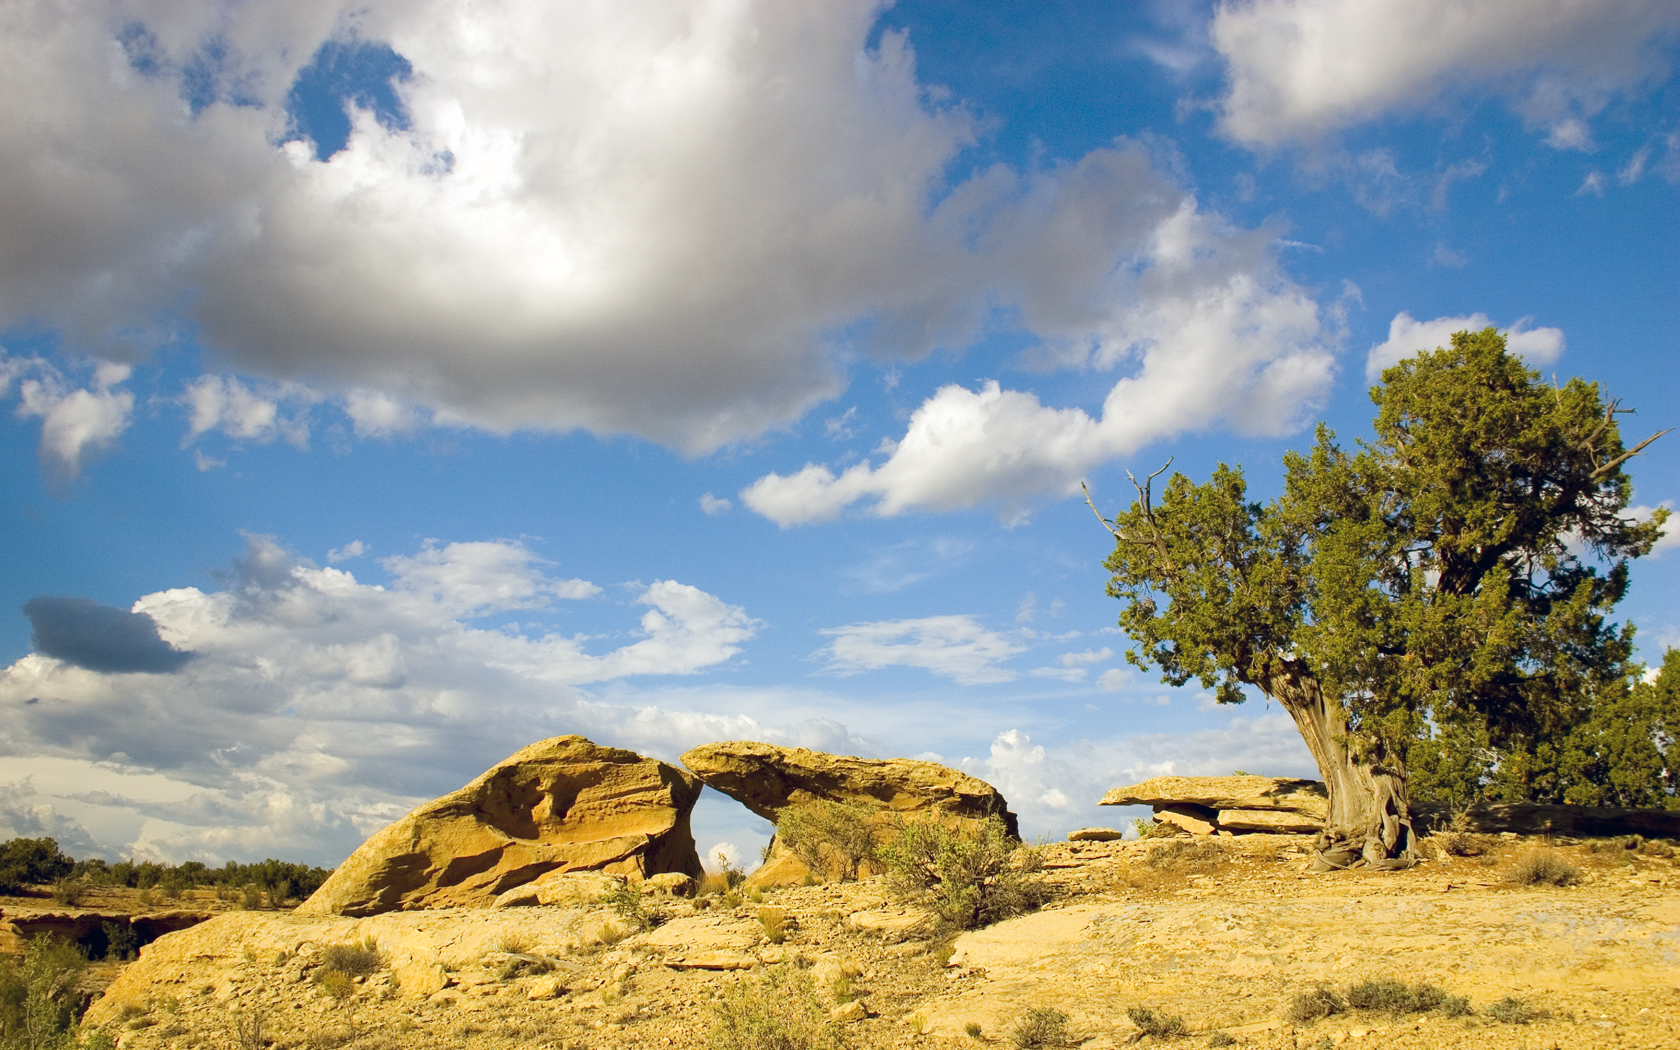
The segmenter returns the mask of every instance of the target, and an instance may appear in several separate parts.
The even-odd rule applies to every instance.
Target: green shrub
[[[1177,1016],[1157,1012],[1149,1007],[1135,1006],[1127,1009],[1127,1015],[1138,1028],[1142,1034],[1159,1038],[1170,1038],[1185,1035],[1187,1030],[1183,1019]]]
[[[83,903],[89,890],[89,885],[85,879],[67,876],[55,880],[52,885],[51,894],[55,903],[69,907],[77,907]]]
[[[1227,1047],[1236,1045],[1237,1041],[1233,1036],[1226,1032],[1220,1031],[1211,1034],[1208,1040],[1209,1047]]]
[[[1152,818],[1138,818],[1133,821],[1133,827],[1139,839],[1168,838],[1182,836],[1188,834],[1184,830],[1168,822],[1156,820]]]
[[[1067,1029],[1068,1015],[1061,1010],[1049,1007],[1035,1007],[1028,1010],[1011,1034],[1011,1040],[1015,1046],[1028,1050],[1038,1048],[1070,1045],[1071,1039]]]
[[[21,961],[12,956],[0,956],[0,1048],[7,1050],[55,1050],[75,1046],[74,1029],[89,1001],[77,986],[87,960],[77,948],[55,938],[40,935],[29,942]]]
[[[599,897],[599,903],[613,909],[625,922],[632,931],[646,930],[653,925],[645,904],[645,900],[640,889],[627,883],[619,883]]]
[[[776,829],[776,840],[786,846],[813,872],[842,881],[857,878],[862,862],[875,859],[875,846],[871,818],[875,811],[866,807],[818,799],[787,807],[779,814]]]
[[[1453,996],[1437,986],[1424,982],[1412,986],[1388,976],[1359,982],[1350,987],[1347,994],[1347,1003],[1352,1009],[1385,1011],[1396,1015],[1408,1013],[1442,1012],[1450,1016],[1461,1016],[1470,1012],[1468,1000],[1462,997]]]
[[[757,916],[768,940],[773,944],[780,944],[784,942],[786,935],[787,912],[781,907],[767,906],[759,908]]]
[[[39,839],[14,838],[0,845],[0,894],[14,894],[27,885],[51,884],[74,873],[75,861],[61,852],[55,839],[44,837]]]
[[[709,1007],[713,1019],[706,1045],[708,1050],[841,1050],[837,1027],[828,1021],[808,974],[786,965],[769,968],[761,979],[745,981],[726,988],[718,1000]]]
[[[1038,854],[1009,836],[1001,819],[993,815],[982,821],[952,825],[933,819],[895,821],[895,836],[878,850],[892,878],[892,886],[902,896],[922,902],[933,912],[942,927],[973,930],[1031,910],[1049,898],[1049,888],[1036,876],[1039,866]]]
[[[1285,1013],[1285,1018],[1293,1023],[1307,1023],[1331,1016],[1345,1011],[1347,1007],[1346,1001],[1331,988],[1322,986],[1311,990],[1299,993],[1293,997]]]
[[[1506,881],[1520,885],[1540,885],[1571,886],[1581,879],[1580,869],[1554,850],[1542,849],[1526,853],[1507,874]]]
[[[1484,1011],[1485,1015],[1498,1022],[1510,1024],[1525,1024],[1549,1017],[1549,1011],[1532,1007],[1526,1004],[1522,1000],[1512,997],[1506,997],[1487,1006]]]

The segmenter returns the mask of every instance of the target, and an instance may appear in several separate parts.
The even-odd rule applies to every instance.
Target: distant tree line
[[[194,888],[239,889],[254,887],[274,902],[310,896],[330,875],[332,870],[270,858],[256,863],[229,862],[217,868],[196,860],[175,864],[126,860],[110,863],[98,857],[78,861],[62,852],[54,838],[17,838],[0,843],[0,893],[12,894],[26,886],[54,885],[69,879],[93,886],[119,886],[160,891],[171,897]]]

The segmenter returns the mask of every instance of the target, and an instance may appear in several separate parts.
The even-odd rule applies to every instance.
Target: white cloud
[[[308,449],[309,425],[304,409],[321,399],[310,390],[297,384],[268,385],[260,392],[236,378],[216,375],[205,375],[187,386],[179,401],[189,410],[189,429],[182,446],[188,445],[213,429],[234,440],[251,440],[264,444],[279,436],[300,449]],[[281,414],[282,402],[295,405],[292,415]]]
[[[1391,321],[1388,340],[1372,346],[1367,355],[1366,377],[1371,383],[1379,380],[1384,370],[1420,352],[1450,346],[1452,334],[1461,331],[1477,332],[1493,325],[1487,316],[1479,312],[1467,316],[1441,317],[1426,321],[1416,321],[1408,312],[1402,311]],[[1566,343],[1562,330],[1554,327],[1525,328],[1530,319],[1525,317],[1500,332],[1506,337],[1508,349],[1522,357],[1529,366],[1536,367],[1552,363],[1563,353]]]
[[[550,580],[535,567],[548,563],[517,542],[455,542],[439,548],[431,540],[414,556],[395,555],[382,560],[382,565],[395,576],[394,589],[423,595],[453,616],[480,616],[499,611],[546,608],[552,598],[585,599],[602,593],[597,585],[580,579]]]
[[[918,509],[949,510],[995,500],[1006,517],[1016,517],[1035,496],[1071,494],[1084,476],[1103,462],[1161,439],[1222,424],[1244,434],[1287,433],[1327,389],[1333,370],[1333,337],[1312,298],[1281,274],[1264,233],[1235,231],[1183,198],[1171,211],[1132,231],[1132,254],[1108,255],[1123,240],[1087,238],[1096,222],[1082,213],[1095,206],[1082,198],[1083,176],[1064,172],[1068,191],[1032,224],[1057,251],[1089,265],[1070,265],[1066,258],[1043,263],[1050,287],[1029,289],[1022,302],[1034,331],[1056,333],[1043,352],[1056,363],[1109,369],[1130,366],[1106,397],[1099,419],[1080,409],[1045,406],[1036,395],[988,382],[975,391],[953,384],[940,389],[914,412],[904,437],[885,448],[887,459],[877,465],[861,461],[837,475],[827,466],[811,464],[792,474],[767,474],[740,492],[743,503],[784,527],[835,518],[852,504],[870,500],[868,511],[883,518]],[[1047,243],[1031,245],[1030,255],[1051,249]],[[1040,204],[1031,197],[1021,205],[1029,211]]]
[[[1097,684],[1104,692],[1117,692],[1124,688],[1130,681],[1133,675],[1129,668],[1111,668],[1104,671],[1098,679]]]
[[[368,545],[359,540],[353,540],[342,547],[329,550],[327,557],[330,563],[335,563],[360,557],[366,553],[369,549]]]
[[[843,676],[893,666],[919,667],[965,685],[1011,681],[1017,673],[997,665],[1026,650],[1004,635],[985,629],[972,615],[949,615],[903,620],[860,623],[821,631],[835,640],[823,650],[829,660],[826,670]]]
[[[705,492],[698,500],[699,507],[707,516],[717,516],[727,512],[732,508],[732,502],[725,498],[718,497],[710,492]]]
[[[0,111],[0,212],[33,218],[0,245],[0,322],[37,317],[84,343],[163,341],[181,308],[205,344],[244,371],[340,395],[359,435],[388,437],[431,424],[630,432],[697,453],[783,425],[843,388],[830,333],[867,318],[872,350],[910,358],[973,341],[995,314],[1019,319],[1050,364],[1141,362],[1138,388],[1104,414],[1099,442],[1075,413],[1024,412],[1057,426],[1064,449],[1043,485],[1027,484],[1031,463],[970,485],[947,483],[904,461],[878,479],[856,479],[883,511],[1066,488],[1066,480],[1123,447],[1215,422],[1271,433],[1323,387],[1329,368],[1312,299],[1280,274],[1263,244],[1201,212],[1137,145],[1124,143],[1024,176],[999,165],[947,188],[944,171],[975,134],[966,109],[930,102],[905,38],[889,31],[865,51],[879,7],[869,0],[711,0],[619,6],[462,6],[450,0],[185,9],[165,15],[37,0],[0,13],[0,92],[19,102]],[[397,86],[409,126],[393,129],[358,109],[347,148],[320,162],[307,142],[286,143],[285,99],[301,64],[331,36],[391,44],[415,71]],[[193,436],[215,428],[260,439],[280,424],[263,390],[204,379],[190,397]],[[1150,377],[1187,354],[1220,378],[1204,411],[1180,397],[1153,419]],[[215,47],[239,105],[222,96],[195,112],[182,104],[188,69]],[[806,516],[858,498],[813,476]],[[122,58],[124,47],[148,51],[144,76]],[[1184,332],[1216,341],[1198,356]]]
[[[29,375],[19,383],[20,403],[15,413],[22,418],[37,417],[43,420],[38,456],[50,472],[60,477],[75,478],[89,455],[109,448],[130,424],[135,396],[129,391],[112,389],[128,379],[132,370],[129,365],[107,362],[96,363],[89,387],[72,388],[63,372],[50,363],[37,358],[11,362],[6,383],[0,383],[0,395],[5,392],[13,375]]]
[[[1601,197],[1605,194],[1606,179],[1602,171],[1594,170],[1587,174],[1573,196],[1582,196],[1590,194]]]
[[[1605,3],[1595,0],[1285,0],[1220,4],[1209,27],[1213,44],[1228,64],[1226,90],[1218,105],[1222,130],[1236,141],[1259,148],[1311,140],[1391,113],[1414,112],[1466,88],[1490,88],[1505,94],[1530,126],[1548,130],[1548,142],[1557,148],[1591,148],[1590,120],[1614,95],[1668,69],[1664,47],[1680,30],[1680,8],[1664,0]]]
[[[738,607],[676,581],[655,581],[635,598],[647,611],[610,638],[569,637],[533,624],[481,630],[462,619],[492,609],[533,609],[555,596],[583,597],[594,585],[547,576],[531,552],[514,543],[452,544],[391,561],[397,585],[385,588],[299,561],[265,537],[250,537],[250,548],[218,591],[177,588],[142,596],[132,608],[153,617],[164,640],[196,656],[168,675],[98,674],[34,653],[0,670],[0,748],[10,775],[33,775],[39,804],[95,830],[104,848],[141,849],[160,856],[298,856],[330,862],[420,799],[454,788],[534,738],[575,731],[631,746],[732,738],[754,731],[750,720],[598,703],[578,687],[642,676],[687,676],[732,659],[761,626]],[[79,798],[72,788],[49,789],[38,766],[50,760],[160,777],[119,790],[88,774],[82,782],[112,797]]]
[[[1059,657],[1059,662],[1065,667],[1075,667],[1101,663],[1109,659],[1114,655],[1111,648],[1105,647],[1099,650],[1089,650],[1073,653],[1066,653]]]

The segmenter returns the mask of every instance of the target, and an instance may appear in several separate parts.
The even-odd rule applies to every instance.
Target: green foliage
[[[1143,1035],[1152,1036],[1158,1039],[1174,1038],[1186,1034],[1187,1028],[1181,1017],[1160,1012],[1148,1007],[1135,1006],[1127,1009],[1127,1015]]]
[[[1048,900],[1049,890],[1036,875],[1039,865],[1037,853],[1009,836],[1001,819],[993,815],[984,820],[947,823],[934,818],[895,821],[893,838],[879,849],[879,855],[891,876],[892,885],[900,894],[926,904],[944,928],[976,929],[1028,911]]]
[[[1067,1028],[1068,1015],[1061,1010],[1049,1007],[1032,1007],[1026,1012],[1011,1034],[1011,1040],[1015,1046],[1028,1050],[1035,1048],[1067,1046],[1071,1041]]]
[[[51,884],[74,873],[74,861],[60,850],[55,838],[45,837],[36,839],[14,838],[0,846],[0,893],[13,894],[28,885]]]
[[[860,863],[875,857],[873,827],[868,820],[875,812],[866,807],[823,800],[813,800],[785,808],[778,816],[776,838],[798,856],[812,872],[833,876],[836,881],[857,878]]]
[[[619,883],[600,896],[599,903],[611,908],[622,918],[631,930],[645,930],[653,925],[640,888],[626,883]]]
[[[1347,762],[1367,768],[1407,770],[1419,795],[1467,802],[1495,786],[1509,798],[1566,794],[1571,783],[1613,781],[1602,765],[1652,758],[1645,744],[1666,732],[1649,719],[1650,695],[1623,704],[1633,632],[1607,620],[1628,588],[1628,560],[1651,552],[1667,514],[1636,523],[1627,513],[1632,491],[1613,401],[1582,379],[1555,388],[1507,352],[1504,338],[1492,329],[1454,334],[1451,347],[1420,354],[1387,370],[1370,396],[1378,409],[1372,440],[1350,453],[1321,425],[1313,449],[1285,456],[1284,493],[1267,505],[1251,502],[1241,470],[1221,465],[1204,485],[1175,473],[1155,506],[1146,495],[1116,519],[1109,594],[1126,602],[1119,622],[1135,642],[1127,658],[1178,686],[1195,677],[1223,703],[1241,702],[1244,687],[1257,687],[1297,711],[1323,700],[1333,717],[1315,744],[1348,748]],[[1602,715],[1595,760],[1564,774],[1571,732]],[[1648,787],[1648,770],[1630,778]]]
[[[1345,995],[1328,986],[1320,986],[1294,996],[1285,1012],[1286,1019],[1297,1024],[1308,1023],[1352,1010],[1383,1012],[1393,1015],[1434,1012],[1450,1017],[1466,1016],[1472,1012],[1468,998],[1453,995],[1428,982],[1409,984],[1390,977],[1378,977],[1357,982],[1349,987]]]
[[[89,1000],[77,985],[87,961],[77,949],[57,939],[43,936],[31,940],[21,961],[9,956],[0,956],[0,1050],[67,1050],[77,1046],[74,1029]]]
[[[840,1050],[841,1044],[836,1026],[828,1021],[808,974],[781,964],[768,970],[764,977],[726,987],[718,1000],[711,1005],[712,1023],[706,1045],[708,1050]]]

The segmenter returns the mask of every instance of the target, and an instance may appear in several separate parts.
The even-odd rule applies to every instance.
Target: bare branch
[[[1085,500],[1104,527],[1108,531],[1120,542],[1125,539],[1110,522],[1102,516],[1095,506],[1085,482],[1081,481],[1081,488],[1085,495]]]
[[[1669,428],[1652,436],[1630,450],[1594,470],[1590,476],[1591,480],[1596,480],[1611,472],[1629,459],[1635,456],[1648,446],[1661,437],[1671,432],[1675,428]]]

